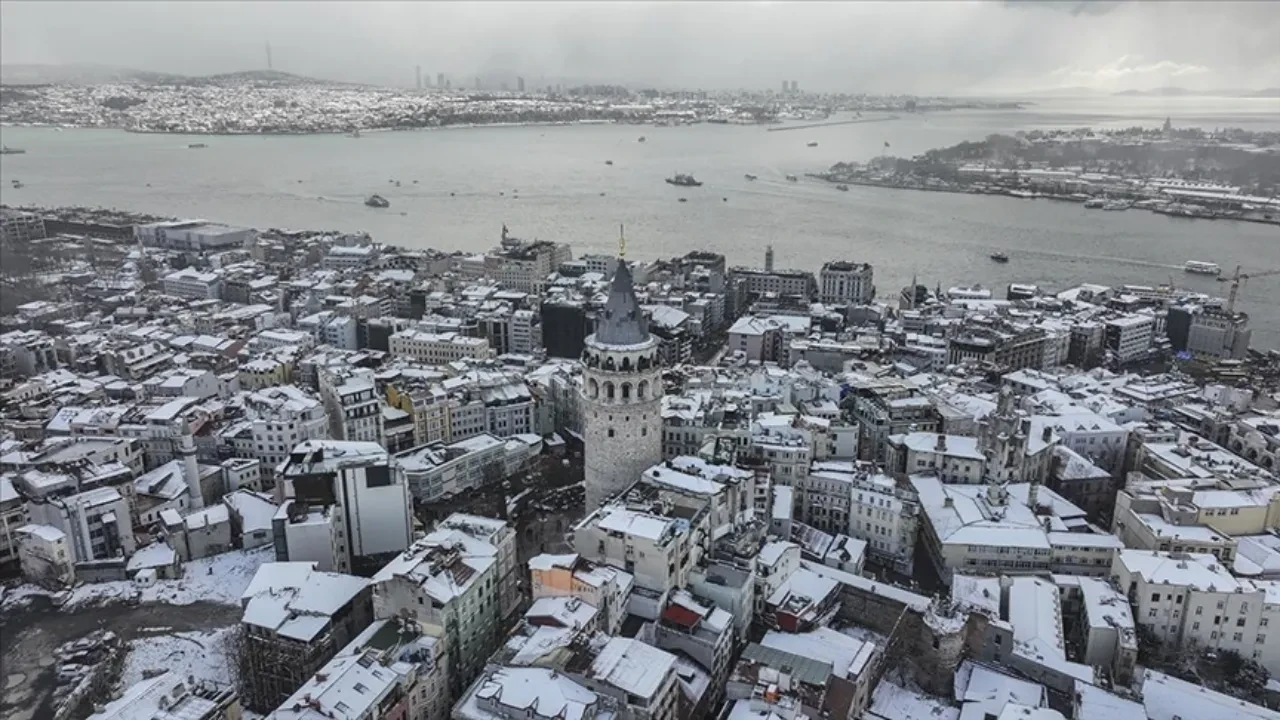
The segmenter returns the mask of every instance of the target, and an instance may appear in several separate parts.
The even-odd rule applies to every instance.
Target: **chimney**
[[[1052,434],[1052,429],[1048,426],[1044,426],[1042,433],[1042,440],[1046,443],[1050,442]]]
[[[1035,514],[1038,504],[1038,492],[1040,485],[1038,482],[1031,482],[1028,491],[1028,508]]]
[[[196,449],[193,436],[190,432],[184,432],[180,439],[179,453],[183,462],[184,476],[188,489],[192,509],[200,509],[204,507],[201,488],[198,464],[196,458]]]
[[[946,452],[946,435],[941,433],[937,434],[937,439],[935,449],[938,452]]]

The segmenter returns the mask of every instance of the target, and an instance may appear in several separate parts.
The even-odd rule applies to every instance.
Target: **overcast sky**
[[[1081,86],[1110,91],[1174,85],[1196,89],[1261,88],[1280,84],[1280,2],[1225,3],[1151,2],[870,2],[460,3],[216,2],[67,3],[3,1],[0,5],[0,63],[98,63],[162,72],[205,74],[266,67],[264,44],[271,42],[275,69],[338,80],[412,86],[416,64],[430,77],[441,71],[467,83],[478,73],[524,75],[531,83],[550,78],[694,88],[776,88],[783,79],[796,79],[802,88],[824,91],[989,94]]]

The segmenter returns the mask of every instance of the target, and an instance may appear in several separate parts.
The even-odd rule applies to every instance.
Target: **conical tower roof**
[[[626,261],[620,258],[611,285],[608,299],[603,311],[596,321],[595,340],[601,344],[624,346],[641,344],[649,339],[648,322],[640,306],[635,294],[632,275]]]

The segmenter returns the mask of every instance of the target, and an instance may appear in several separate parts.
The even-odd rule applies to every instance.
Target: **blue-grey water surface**
[[[205,137],[133,134],[112,130],[1,129],[0,141],[28,152],[0,160],[0,198],[7,204],[99,206],[257,226],[368,231],[380,242],[478,252],[496,244],[503,223],[519,236],[570,242],[578,253],[615,250],[618,224],[626,224],[629,255],[642,258],[674,256],[695,248],[725,253],[732,264],[760,264],[767,244],[775,245],[778,265],[815,270],[830,257],[871,262],[882,297],[892,295],[915,275],[930,286],[981,283],[1000,292],[1009,281],[1029,282],[1056,289],[1082,282],[1152,284],[1169,282],[1207,292],[1225,292],[1226,287],[1210,278],[1183,274],[1181,265],[1192,258],[1255,270],[1280,268],[1280,227],[1249,223],[1177,219],[1141,211],[1101,212],[1070,203],[860,187],[844,192],[814,180],[786,181],[784,175],[818,171],[839,160],[865,160],[885,151],[904,156],[994,133],[1036,128],[1157,126],[1169,115],[1176,125],[1280,129],[1280,100],[1098,98],[1078,101],[1049,100],[1022,111],[964,111],[911,115],[875,122],[777,132],[754,126],[703,125],[664,128],[623,125],[508,127],[369,133],[358,139],[338,135]],[[1280,280],[1279,276],[1251,281],[1242,290],[1239,308],[1252,314],[1255,347],[1280,347]],[[690,172],[706,183],[700,188],[676,188],[662,181],[674,172]],[[389,210],[367,209],[362,200],[375,191],[391,200]],[[999,249],[1012,258],[1005,266],[992,263],[987,255]],[[187,149],[197,139],[209,147]]]

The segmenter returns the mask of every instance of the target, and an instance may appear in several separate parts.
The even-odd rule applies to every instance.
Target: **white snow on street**
[[[64,594],[67,598],[63,610],[73,610],[82,605],[134,599],[141,603],[160,603],[176,605],[187,605],[202,601],[223,604],[237,604],[259,566],[274,559],[273,549],[269,546],[248,550],[237,550],[184,564],[184,577],[176,580],[157,580],[153,586],[141,587],[131,581],[116,581],[84,584]],[[16,603],[32,595],[52,595],[36,586],[22,585],[9,591],[4,597],[4,604]]]
[[[130,650],[122,668],[119,688],[124,689],[144,679],[144,670],[167,670],[184,679],[188,676],[220,683],[230,683],[229,659],[225,655],[224,642],[234,628],[230,627],[208,632],[188,632],[139,638],[130,643]]]

